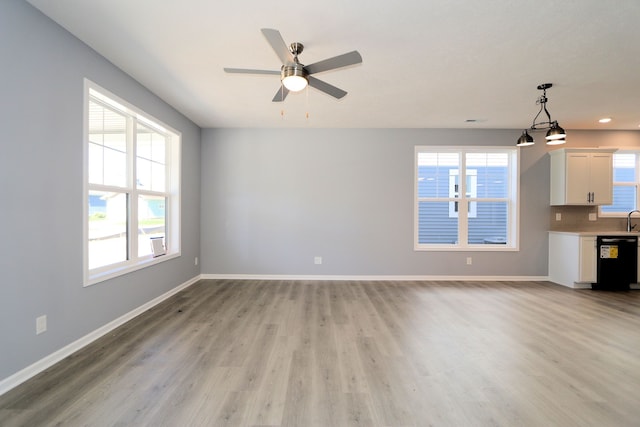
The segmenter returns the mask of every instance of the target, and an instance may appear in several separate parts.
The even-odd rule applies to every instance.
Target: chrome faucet
[[[640,210],[633,210],[629,212],[627,218],[627,232],[631,232],[633,228],[637,227],[635,226],[637,225],[631,226],[631,215],[635,212],[640,213]]]

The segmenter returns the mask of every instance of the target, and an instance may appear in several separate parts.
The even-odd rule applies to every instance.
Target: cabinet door
[[[591,153],[590,172],[590,190],[594,196],[593,203],[599,205],[605,205],[612,204],[613,173],[612,166],[612,153]]]
[[[597,253],[596,236],[586,236],[579,239],[580,243],[579,254],[580,252],[579,263],[579,282],[595,283],[597,280]]]
[[[584,205],[589,203],[589,194],[590,190],[589,183],[589,172],[590,154],[586,153],[567,153],[566,160],[566,193],[565,204],[579,204]]]

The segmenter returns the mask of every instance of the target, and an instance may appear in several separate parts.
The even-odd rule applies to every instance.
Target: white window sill
[[[514,252],[519,250],[519,247],[507,246],[503,244],[487,244],[485,245],[471,245],[463,247],[462,246],[444,245],[422,245],[414,247],[414,251],[449,252]]]
[[[88,272],[88,273],[83,286],[86,287],[142,269],[156,265],[169,260],[174,259],[180,256],[179,252],[155,257],[156,258],[149,257],[141,259],[136,262],[132,262],[124,263],[110,269],[104,270],[97,272]]]

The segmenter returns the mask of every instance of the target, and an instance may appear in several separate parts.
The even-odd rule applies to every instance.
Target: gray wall
[[[549,217],[549,151],[559,148],[544,145],[544,132],[535,133],[536,145],[520,149],[520,252],[413,252],[413,212],[414,146],[419,145],[472,145],[513,146],[522,130],[384,129],[322,129],[272,130],[262,129],[204,129],[202,136],[202,274],[307,275],[370,275],[519,276],[547,276]],[[573,131],[569,132],[567,147],[640,147],[640,131]],[[312,263],[315,256],[323,256],[322,266]],[[466,265],[467,256],[474,258],[471,266]]]
[[[474,145],[513,146],[521,131],[510,130],[360,129],[307,129],[287,130],[205,129],[202,141],[202,274],[314,275],[418,275],[547,276],[547,236],[549,212],[549,161],[545,144],[538,144],[521,151],[521,229],[520,252],[417,252],[413,250],[413,215],[414,146],[419,145]],[[314,265],[314,256],[323,256],[323,265]],[[466,265],[467,256],[473,257],[473,266]]]
[[[0,162],[0,380],[7,377],[199,274],[193,258],[199,254],[200,194],[200,131],[198,127],[22,0],[1,0],[0,5],[0,125],[1,152]],[[85,76],[181,132],[183,137],[182,200],[182,257],[86,288],[82,286],[82,229],[83,219],[82,154],[83,80]],[[45,313],[48,317],[48,332],[35,336],[35,318]]]

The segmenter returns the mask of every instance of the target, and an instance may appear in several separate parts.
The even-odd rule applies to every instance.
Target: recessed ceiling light
[[[610,117],[607,117],[599,119],[599,123],[607,123],[611,122],[612,119]]]

